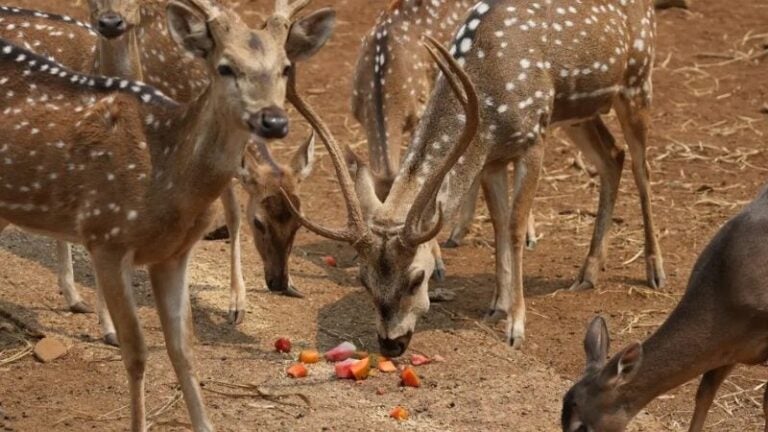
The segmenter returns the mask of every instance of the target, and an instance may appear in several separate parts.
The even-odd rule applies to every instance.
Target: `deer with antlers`
[[[179,105],[154,88],[132,80],[82,74],[0,38],[0,88],[25,89],[8,97],[0,126],[6,133],[0,143],[0,157],[4,166],[0,191],[0,218],[28,230],[84,244],[92,258],[98,284],[116,328],[131,394],[131,430],[145,431],[144,374],[147,352],[137,316],[130,282],[134,266],[147,265],[169,355],[177,375],[195,431],[212,431],[193,366],[191,316],[186,271],[191,249],[209,224],[211,204],[238,173],[247,141],[253,135],[260,143],[286,133],[287,118],[283,112],[287,76],[295,62],[313,55],[330,38],[335,13],[326,8],[297,21],[293,17],[307,2],[276,1],[276,11],[260,29],[250,29],[234,12],[209,0],[173,0],[167,4],[168,25],[172,38],[187,51],[203,59],[211,82],[191,103]]]
[[[524,341],[525,313],[522,264],[525,232],[543,157],[543,137],[551,126],[563,126],[579,147],[593,156],[601,175],[600,203],[590,253],[575,288],[594,285],[618,187],[623,157],[599,115],[615,108],[628,140],[646,224],[646,265],[649,284],[660,286],[665,278],[651,218],[648,166],[645,158],[653,56],[654,12],[651,0],[605,1],[550,0],[522,5],[512,0],[490,0],[477,3],[453,38],[451,65],[461,82],[474,82],[481,107],[475,107],[474,90],[464,97],[450,98],[459,86],[446,72],[440,76],[385,202],[378,200],[370,172],[357,172],[356,189],[361,198],[345,192],[351,228],[343,231],[326,229],[304,219],[305,226],[322,235],[351,243],[361,256],[360,277],[376,305],[378,336],[383,354],[397,357],[408,347],[418,317],[428,310],[427,280],[434,264],[428,245],[440,230],[444,219],[456,213],[473,182],[479,180],[487,197],[495,233],[497,282],[487,318],[506,319],[506,339],[517,349]],[[515,167],[513,204],[508,206],[506,168],[511,161]],[[353,182],[348,172],[336,167],[343,184]],[[591,49],[572,49],[584,45]]]
[[[613,432],[623,431],[635,415],[655,398],[701,375],[689,431],[696,432],[703,430],[706,417],[718,389],[737,364],[757,365],[768,361],[768,272],[764,259],[768,260],[768,249],[764,237],[768,229],[768,189],[764,189],[754,201],[722,227],[701,254],[693,268],[684,296],[663,324],[644,342],[631,344],[609,360],[609,334],[605,321],[598,316],[591,322],[584,341],[587,360],[584,376],[566,393],[563,401],[562,428],[564,432],[598,431]],[[763,396],[763,410],[767,420],[764,431],[768,431],[768,388]]]
[[[366,133],[369,152],[369,165],[372,172],[376,194],[379,200],[385,200],[397,172],[400,162],[401,145],[413,131],[422,115],[437,74],[437,70],[419,43],[422,34],[430,35],[445,44],[449,43],[455,29],[473,3],[462,1],[428,2],[420,0],[400,0],[392,2],[378,17],[376,23],[363,40],[353,79],[352,111]],[[480,185],[475,182],[459,212],[457,221],[443,247],[458,247],[468,232],[473,219]],[[445,271],[439,248],[433,244],[436,261],[435,278],[442,281]],[[531,214],[526,235],[527,246],[532,249],[535,245],[536,237],[533,219]]]

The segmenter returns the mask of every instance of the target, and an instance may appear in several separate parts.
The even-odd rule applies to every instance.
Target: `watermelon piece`
[[[350,369],[352,373],[355,380],[358,381],[366,379],[369,375],[370,371],[370,361],[368,357],[358,361],[351,365]]]
[[[337,267],[337,261],[335,257],[329,255],[323,257],[323,260],[326,265],[330,267]]]
[[[387,359],[383,359],[379,361],[378,365],[378,369],[382,372],[387,373],[396,372],[397,370],[396,366],[394,364],[391,360]]]
[[[328,361],[336,362],[345,360],[351,357],[355,353],[356,349],[355,345],[349,342],[344,342],[328,351],[324,355],[325,359]]]
[[[334,365],[335,373],[336,377],[340,379],[354,379],[355,377],[352,371],[352,366],[356,364],[359,360],[352,359],[348,359],[343,361],[339,362]]]
[[[409,387],[420,387],[420,380],[414,369],[408,366],[402,370],[401,375],[401,385]]]
[[[423,355],[417,354],[413,354],[411,357],[411,364],[414,366],[418,366],[430,363],[431,359]]]
[[[293,365],[286,370],[288,376],[292,378],[305,378],[308,374],[308,370],[302,363],[298,363]]]

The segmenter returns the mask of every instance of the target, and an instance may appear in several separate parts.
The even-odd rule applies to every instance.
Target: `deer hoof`
[[[228,227],[225,225],[211,231],[204,236],[204,240],[208,241],[212,241],[228,239],[230,237]]]
[[[446,275],[446,269],[442,259],[435,259],[435,268],[432,274],[432,279],[438,282],[444,282]]]
[[[454,300],[456,294],[452,291],[439,288],[429,292],[429,298],[431,302],[439,303],[442,302],[448,302]]]
[[[238,310],[230,310],[228,314],[228,322],[232,325],[237,325],[241,324],[244,320],[244,319],[246,312],[243,308]]]
[[[92,308],[85,302],[84,301],[80,301],[70,306],[69,309],[72,312],[78,314],[90,314],[94,312]]]
[[[495,323],[507,318],[507,312],[499,309],[491,309],[485,314],[484,321],[491,323]]]
[[[451,249],[459,247],[461,243],[461,241],[457,239],[455,239],[451,237],[447,240],[441,245],[444,248]]]
[[[594,283],[588,280],[578,280],[573,283],[569,289],[569,291],[583,291],[590,290],[594,288]]]
[[[649,286],[654,289],[659,289],[664,287],[666,283],[666,276],[663,268],[663,264],[661,258],[654,256],[649,256],[646,260],[647,281]]]
[[[522,349],[522,348],[525,338],[524,336],[512,336],[509,340],[510,345],[514,350],[518,350]]]
[[[105,344],[111,346],[118,347],[119,345],[118,339],[116,333],[108,333],[103,336],[103,340]]]
[[[281,294],[287,297],[298,298],[305,298],[305,295],[301,292],[291,285],[292,286],[288,286],[288,287],[285,291],[281,292]]]
[[[537,241],[535,237],[526,236],[526,249],[529,250],[533,250],[535,249],[537,245]]]

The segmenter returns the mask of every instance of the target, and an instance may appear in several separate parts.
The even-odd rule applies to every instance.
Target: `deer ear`
[[[303,144],[298,148],[293,157],[291,163],[292,170],[297,174],[299,180],[305,180],[312,172],[315,160],[315,133],[313,129],[311,134],[304,144]]]
[[[304,60],[312,56],[323,47],[331,36],[335,25],[336,12],[328,7],[317,11],[302,19],[295,22],[291,27],[286,43],[286,50],[289,60],[293,62]]]
[[[619,387],[629,382],[633,379],[642,363],[643,351],[642,345],[636,341],[614,357],[603,369],[600,379],[605,386],[615,388]]]
[[[208,30],[205,17],[203,13],[194,9],[188,5],[179,1],[171,1],[167,6],[166,14],[169,31],[174,41],[188,51],[199,57],[205,57],[213,50],[214,42]]]
[[[355,182],[355,189],[365,218],[368,219],[382,204],[377,196],[375,186],[376,182],[370,169],[348,146],[345,153],[345,157],[348,169]]]
[[[610,339],[606,322],[602,317],[597,316],[589,324],[584,341],[584,348],[586,356],[586,369],[598,369],[604,366],[609,351]]]

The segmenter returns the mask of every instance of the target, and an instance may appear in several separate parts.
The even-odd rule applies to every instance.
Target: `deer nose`
[[[126,31],[127,27],[126,23],[122,16],[114,12],[107,12],[100,15],[98,19],[98,30],[104,37],[112,39],[121,36]]]
[[[251,131],[264,138],[270,139],[283,138],[288,134],[289,121],[287,115],[281,108],[275,107],[269,107],[261,110],[254,115],[251,115],[248,121]]]
[[[394,339],[378,337],[379,346],[382,354],[388,357],[397,357],[403,354],[409,345],[413,333],[410,331],[404,335]]]

